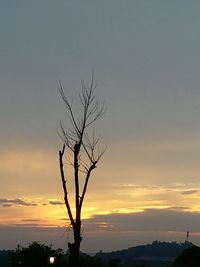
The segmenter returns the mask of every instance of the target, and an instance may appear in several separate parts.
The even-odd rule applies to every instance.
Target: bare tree
[[[99,137],[96,137],[94,125],[98,119],[104,115],[105,111],[105,107],[104,103],[100,105],[98,101],[96,101],[95,96],[94,73],[92,72],[91,81],[88,83],[84,81],[81,82],[81,87],[82,91],[79,95],[79,101],[81,108],[81,115],[77,115],[74,111],[73,100],[71,103],[64,93],[63,87],[60,82],[58,88],[65,106],[68,113],[68,117],[70,120],[70,127],[66,129],[64,128],[61,122],[61,130],[60,135],[63,141],[63,145],[62,150],[59,151],[59,160],[61,177],[65,203],[71,226],[73,230],[73,243],[68,243],[69,253],[69,259],[70,267],[78,267],[78,262],[80,250],[80,244],[82,239],[81,230],[81,221],[82,223],[81,214],[82,208],[89,181],[93,170],[97,167],[97,164],[104,153],[106,149],[99,150],[98,146],[99,142]],[[70,179],[74,185],[74,196],[75,202],[74,206],[70,203],[69,196],[69,183]],[[72,167],[73,169],[73,177],[69,178],[66,174],[66,170],[65,166]],[[64,161],[64,156],[67,152],[72,157],[65,162]],[[73,207],[75,207],[75,211],[73,214]]]

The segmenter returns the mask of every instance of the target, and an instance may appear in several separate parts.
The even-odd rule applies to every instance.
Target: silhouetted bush
[[[43,244],[39,244],[38,242],[33,242],[26,248],[19,246],[17,248],[13,253],[11,259],[11,266],[14,267],[47,267],[51,266],[56,267],[65,267],[69,266],[68,259],[68,254],[64,254],[62,249],[53,249],[52,246],[48,246]],[[97,257],[92,257],[86,254],[81,253],[79,261],[79,266],[82,267],[109,267],[103,260]],[[56,259],[54,264],[50,264],[48,259],[52,256],[56,258]]]
[[[111,259],[108,263],[109,267],[119,267],[120,265],[121,260],[116,258],[115,259]]]
[[[53,265],[49,263],[49,257],[56,257],[56,262],[55,260],[54,266],[62,266],[59,262],[61,257],[63,256],[63,252],[61,248],[56,250],[51,247],[52,246],[47,246],[43,244],[40,244],[36,242],[33,242],[26,248],[23,247],[18,245],[17,249],[14,252],[11,259],[11,266],[14,267],[46,267],[51,266]]]
[[[200,247],[194,246],[184,250],[181,254],[174,262],[172,266],[173,267],[199,267],[200,265]]]

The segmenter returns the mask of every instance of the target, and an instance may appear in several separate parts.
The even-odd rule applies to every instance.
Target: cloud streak
[[[52,205],[63,205],[64,203],[60,201],[49,201],[49,204]]]
[[[20,206],[37,206],[37,204],[36,203],[28,202],[18,198],[16,199],[10,199],[4,198],[0,198],[0,206],[5,207]]]
[[[185,190],[187,191],[183,191],[182,194],[185,195],[191,195],[199,192],[197,191],[199,190]]]
[[[102,226],[109,231],[170,231],[181,231],[186,232],[187,230],[194,231],[194,232],[199,231],[200,219],[200,213],[182,211],[182,209],[178,210],[177,206],[176,209],[165,209],[161,210],[155,209],[148,209],[143,212],[124,214],[118,214],[96,215],[92,218],[84,221],[86,226],[88,229],[92,229],[97,231],[102,230]]]

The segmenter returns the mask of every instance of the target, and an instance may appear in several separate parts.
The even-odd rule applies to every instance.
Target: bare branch
[[[65,145],[63,145],[63,149],[59,151],[59,156],[60,170],[62,182],[64,193],[64,199],[67,209],[71,224],[72,225],[74,225],[74,221],[73,216],[72,214],[70,205],[68,199],[68,195],[66,181],[64,173],[63,164],[63,157],[65,150]]]
[[[86,128],[90,125],[92,124],[103,116],[105,113],[106,111],[105,104],[104,101],[102,105],[99,110],[99,106],[98,101],[95,106],[94,106],[92,111],[90,112],[92,113],[88,113],[89,117],[88,116],[88,120],[91,116],[92,114],[93,118],[89,121],[87,122],[86,127]]]
[[[98,154],[96,158],[96,161],[99,162],[99,161],[106,151],[107,150],[107,146],[105,147],[100,151],[99,150]]]
[[[87,172],[85,180],[85,183],[83,189],[82,194],[80,198],[80,210],[82,207],[83,201],[85,196],[85,192],[86,193],[89,180],[92,170],[96,168],[96,166],[97,162],[94,162],[90,167]]]
[[[63,101],[66,107],[69,112],[70,116],[70,119],[72,123],[73,127],[77,132],[78,134],[79,132],[79,130],[75,119],[74,114],[72,110],[72,104],[70,104],[64,93],[62,85],[60,81],[59,80],[59,84],[58,89],[61,95]]]

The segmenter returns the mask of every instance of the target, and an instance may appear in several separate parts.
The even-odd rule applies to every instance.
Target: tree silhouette
[[[50,267],[51,265],[49,261],[49,257],[53,256],[56,257],[57,262],[63,255],[63,253],[62,249],[53,249],[52,246],[48,246],[44,244],[40,244],[37,242],[32,242],[27,248],[21,247],[23,246],[18,245],[17,249],[14,252],[11,259],[11,266],[14,267],[36,267],[34,266],[41,267]],[[58,262],[53,266],[61,266]]]
[[[199,267],[200,265],[200,247],[194,245],[184,250],[175,260],[172,266],[173,267]]]
[[[96,137],[94,125],[97,120],[102,117],[105,112],[105,107],[104,102],[101,106],[97,100],[96,102],[95,96],[94,73],[92,72],[91,81],[88,83],[83,80],[81,86],[82,91],[79,95],[79,101],[81,109],[81,115],[77,115],[74,111],[73,106],[73,100],[71,103],[65,94],[62,86],[60,82],[58,88],[65,106],[71,126],[65,129],[61,122],[61,130],[60,135],[63,141],[63,145],[62,150],[59,151],[59,156],[60,172],[65,203],[71,226],[73,230],[73,243],[68,243],[69,253],[69,259],[70,267],[77,267],[80,251],[80,244],[82,239],[81,230],[81,215],[82,207],[88,185],[92,172],[97,166],[97,164],[104,153],[105,149],[100,150],[98,147],[99,141],[99,137]],[[69,199],[69,184],[70,179],[74,184],[75,213],[72,212],[73,206]],[[68,170],[71,166],[73,170],[73,177],[69,178],[67,175],[65,166],[68,166]],[[67,150],[68,157],[64,163],[64,156]]]

